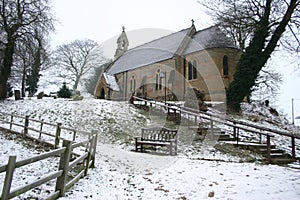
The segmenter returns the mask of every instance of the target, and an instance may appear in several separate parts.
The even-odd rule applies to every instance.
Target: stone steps
[[[276,164],[280,165],[294,163],[292,162],[296,162],[296,159],[292,158],[271,158],[271,164]]]
[[[292,158],[292,156],[281,149],[277,149],[275,145],[271,144],[273,145],[270,145],[270,163],[273,164],[288,164],[296,161],[296,159]],[[239,142],[238,145],[239,148],[241,148],[249,150],[257,153],[260,154],[265,157],[266,161],[268,159],[267,156],[267,144],[263,143],[257,143],[243,142]],[[225,143],[235,145],[236,147],[237,142],[235,141],[228,141]]]

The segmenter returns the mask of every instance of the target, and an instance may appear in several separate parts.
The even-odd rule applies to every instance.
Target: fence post
[[[12,125],[13,121],[13,115],[11,115],[10,128],[11,131],[12,129],[12,127],[13,123]]]
[[[86,160],[86,164],[84,172],[84,176],[87,176],[89,167],[90,160],[92,159],[92,155],[95,139],[94,130],[90,133],[89,137],[88,148],[88,155]],[[91,136],[93,137],[90,137]]]
[[[236,126],[236,122],[233,122],[233,135],[236,140],[237,136],[237,131],[236,128],[237,130]]]
[[[40,128],[39,139],[41,139],[42,132],[43,126],[43,124],[44,120],[42,118]]]
[[[76,130],[74,130],[73,133],[73,141],[75,141],[76,137]]]
[[[270,156],[271,152],[270,140],[270,136],[268,133],[267,135],[267,160],[270,164],[271,162],[271,154]]]
[[[236,135],[236,139],[237,143],[236,145],[238,148],[239,144],[239,128],[236,128],[235,126]]]
[[[211,139],[214,139],[214,135],[213,126],[213,119],[211,115],[210,117],[210,129]]]
[[[94,168],[95,166],[95,159],[96,151],[98,136],[98,131],[97,130],[93,130],[92,132],[95,136],[95,138],[93,150],[92,159],[92,163],[91,167]]]
[[[60,139],[61,127],[62,123],[57,123],[56,133],[55,138],[55,143],[54,148],[58,148]]]
[[[296,159],[294,158],[296,158],[295,145],[295,137],[293,136],[291,137],[291,141],[292,145],[291,143],[292,147],[291,145],[292,149],[292,158]]]
[[[1,199],[9,199],[10,190],[13,177],[14,169],[15,171],[16,156],[9,156],[9,159],[6,172],[3,188],[2,193]]]
[[[72,142],[67,140],[63,140],[63,147],[67,148],[65,150],[61,155],[60,158],[59,166],[59,170],[62,170],[63,172],[61,176],[57,178],[55,191],[59,191],[59,196],[61,197],[65,195],[67,179],[67,177],[69,169],[69,165],[71,150],[71,144]]]
[[[25,115],[25,119],[24,132],[24,136],[28,134],[29,118],[28,114],[26,117]]]

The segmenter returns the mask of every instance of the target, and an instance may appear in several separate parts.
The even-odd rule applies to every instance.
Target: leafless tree
[[[97,43],[93,41],[88,39],[82,40],[76,40],[70,43],[65,44],[61,45],[55,50],[53,59],[53,63],[59,70],[60,68],[62,73],[61,75],[65,80],[69,80],[73,86],[73,90],[76,91],[79,83],[83,76],[89,72],[93,68],[99,66],[104,63],[104,59],[101,47]]]
[[[41,33],[47,35],[50,31],[54,30],[53,24],[54,20],[51,14],[50,9],[50,0],[0,0],[0,50],[1,54],[0,73],[0,99],[5,99],[7,95],[7,82],[11,74],[12,64],[13,66],[13,60],[16,48],[16,43],[21,40],[21,38],[27,37],[34,36],[37,26]]]
[[[237,44],[243,51],[232,82],[226,92],[227,96],[227,108],[234,112],[240,112],[240,103],[246,96],[250,96],[254,86],[255,86],[260,72],[266,64],[274,50],[280,45],[287,47],[295,52],[299,52],[299,43],[300,5],[300,0],[202,0],[197,1],[205,6],[215,18],[217,24],[222,25],[229,34],[234,37]]]
[[[48,62],[49,54],[48,41],[43,34],[42,35],[37,28],[34,35],[30,35],[30,37],[23,37],[19,39],[16,43],[14,58],[12,69],[12,73],[11,78],[17,84],[21,82],[21,88],[22,96],[25,97],[25,91],[28,91],[30,97],[37,91],[39,78],[40,78],[40,72],[48,67]]]

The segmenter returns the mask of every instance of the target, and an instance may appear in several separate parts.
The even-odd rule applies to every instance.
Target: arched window
[[[194,61],[188,63],[188,80],[198,79],[197,78],[197,63],[194,59]]]
[[[223,74],[224,76],[228,76],[229,75],[228,62],[228,57],[226,54],[223,58]]]
[[[156,80],[155,84],[156,82],[155,89],[157,90],[161,90],[162,88],[162,84],[161,86],[162,82],[162,80],[163,76],[162,78],[160,69],[158,69],[156,75]]]
[[[193,64],[193,79],[197,79],[197,63],[194,59]]]
[[[136,81],[134,76],[133,75],[130,81],[130,91],[133,92],[135,91],[136,87]]]

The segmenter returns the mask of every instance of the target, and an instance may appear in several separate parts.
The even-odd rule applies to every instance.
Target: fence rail
[[[95,129],[91,132],[82,131],[61,126],[61,123],[53,124],[42,120],[30,119],[27,115],[26,117],[0,112],[0,122],[9,124],[9,128],[1,127],[5,129],[13,130],[13,126],[17,126],[23,128],[22,133],[23,137],[26,137],[50,144],[56,148],[54,150],[24,160],[16,161],[16,156],[10,156],[7,164],[0,166],[0,173],[5,173],[5,178],[0,199],[6,200],[7,199],[11,199],[50,181],[56,179],[55,189],[54,192],[48,195],[46,199],[55,199],[64,196],[66,190],[73,186],[80,178],[86,176],[89,168],[94,167],[98,133]],[[25,185],[11,189],[15,169],[49,158],[59,156],[59,165],[58,169]],[[62,130],[72,131],[73,133],[72,141],[60,136]],[[89,138],[83,141],[77,142],[75,139],[76,133],[88,134]],[[49,133],[43,130],[44,125],[52,126],[55,127],[55,133]],[[77,148],[81,148],[85,148],[85,152],[81,155],[74,153],[73,150]],[[53,142],[45,141],[42,140],[42,135],[50,136],[53,140]],[[33,123],[39,123],[40,129],[28,126]],[[73,178],[67,176],[70,171],[76,174]],[[24,124],[14,122],[15,118],[19,118]],[[29,135],[30,130],[39,134],[36,138],[34,134]],[[71,161],[71,157],[75,157],[76,158]],[[62,141],[62,146],[60,147],[60,141]],[[10,117],[10,121],[5,119]],[[77,166],[81,166],[79,171]],[[76,167],[76,171],[72,169]]]
[[[249,123],[233,119],[226,116],[205,112],[198,110],[190,108],[184,107],[175,103],[163,102],[145,99],[138,97],[132,96],[131,102],[135,104],[135,101],[142,102],[147,106],[157,106],[161,109],[166,109],[168,114],[172,112],[176,117],[177,112],[179,116],[186,115],[189,120],[191,115],[196,123],[199,119],[203,119],[209,121],[212,129],[214,123],[219,123],[227,126],[233,129],[232,134],[236,141],[238,146],[239,139],[238,141],[239,135],[239,130],[242,130],[259,135],[260,143],[262,143],[262,136],[265,136],[268,149],[267,154],[268,159],[270,162],[270,146],[271,138],[275,137],[275,135],[285,136],[289,138],[291,142],[290,148],[291,147],[292,158],[296,158],[296,150],[295,139],[300,140],[300,135],[295,133],[281,130],[273,129],[262,126],[256,125]]]

